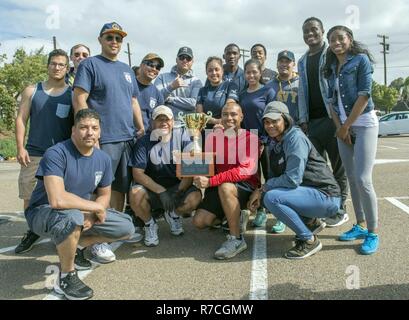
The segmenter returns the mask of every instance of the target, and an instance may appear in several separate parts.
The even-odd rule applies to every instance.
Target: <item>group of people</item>
[[[120,240],[132,242],[143,241],[149,247],[159,245],[158,219],[163,215],[174,237],[184,234],[183,217],[192,217],[192,222],[198,229],[222,226],[228,232],[227,239],[214,254],[215,259],[230,259],[247,248],[244,235],[249,212],[254,213],[253,227],[264,227],[269,213],[277,218],[270,232],[283,233],[287,225],[295,234],[295,245],[284,254],[287,259],[302,259],[317,253],[323,246],[316,235],[326,227],[340,226],[349,219],[345,209],[349,183],[356,220],[354,227],[339,237],[342,242],[363,239],[361,254],[374,254],[379,247],[377,201],[372,182],[372,173],[377,145],[378,122],[371,96],[373,60],[369,52],[355,39],[352,31],[344,26],[334,26],[327,34],[327,45],[323,23],[313,16],[302,24],[303,37],[309,51],[299,59],[297,74],[295,54],[287,49],[278,54],[277,73],[265,67],[268,52],[263,44],[255,44],[251,50],[252,58],[245,63],[244,70],[239,67],[240,49],[236,44],[227,44],[222,58],[214,56],[208,58],[205,66],[207,78],[204,84],[193,73],[194,54],[191,48],[183,47],[178,50],[175,64],[168,73],[160,73],[166,64],[158,54],[149,53],[143,58],[139,67],[132,69],[117,59],[124,38],[128,35],[117,22],[107,23],[101,29],[98,39],[102,53],[93,57],[88,47],[82,44],[75,45],[69,54],[74,67],[69,70],[69,56],[59,48],[48,55],[48,80],[28,87],[23,91],[16,121],[17,158],[21,166],[19,189],[29,230],[15,250],[18,254],[29,251],[40,236],[50,237],[56,245],[61,265],[60,277],[55,290],[69,299],[89,299],[94,292],[78,278],[77,271],[92,268],[83,252],[89,247],[92,260],[102,263],[114,262],[116,258],[108,243]],[[177,177],[176,168],[182,152],[191,146],[192,138],[179,120],[179,113],[213,113],[203,136],[204,151],[215,154],[215,176]],[[30,124],[27,142],[24,144],[28,120]]]

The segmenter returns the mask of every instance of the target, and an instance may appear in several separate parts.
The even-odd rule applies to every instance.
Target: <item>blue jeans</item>
[[[287,225],[292,230],[296,233],[298,239],[303,240],[310,240],[313,236],[312,232],[307,227],[300,217],[313,218],[324,218],[334,216],[339,210],[341,202],[341,197],[332,197],[328,196],[314,188],[300,186],[295,189],[290,189],[280,188],[272,190],[266,193],[263,200],[265,207],[281,221]]]

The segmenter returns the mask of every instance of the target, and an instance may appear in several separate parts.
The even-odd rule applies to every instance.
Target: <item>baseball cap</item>
[[[164,62],[162,58],[158,55],[155,53],[149,53],[142,59],[142,63],[143,61],[147,61],[158,60],[160,62],[162,69],[164,66]]]
[[[282,58],[286,58],[290,60],[295,62],[295,56],[293,52],[286,50],[282,51],[278,54],[278,56],[277,61],[281,59]]]
[[[182,55],[186,55],[192,58],[193,58],[193,52],[191,48],[187,47],[181,47],[179,50],[177,55],[178,57]]]
[[[122,27],[117,23],[115,22],[110,22],[112,23],[108,23],[104,24],[100,32],[100,38],[103,34],[110,33],[116,33],[122,36],[122,37],[126,37],[127,35],[127,33],[123,31]]]
[[[284,114],[289,115],[289,111],[287,106],[283,103],[279,101],[274,101],[269,103],[266,107],[263,115],[263,119],[268,118],[272,120],[276,120],[280,119],[281,115]]]
[[[157,107],[153,110],[152,117],[152,119],[155,120],[158,116],[163,115],[167,116],[169,119],[173,119],[173,114],[172,110],[169,107],[162,105]]]

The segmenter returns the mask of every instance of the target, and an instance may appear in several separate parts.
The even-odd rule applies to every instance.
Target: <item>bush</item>
[[[15,139],[11,137],[6,137],[8,138],[1,139],[0,142],[0,155],[1,155],[6,159],[10,158],[14,158],[16,156],[17,152],[16,144]]]

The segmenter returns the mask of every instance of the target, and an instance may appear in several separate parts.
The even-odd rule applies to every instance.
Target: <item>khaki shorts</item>
[[[37,180],[35,177],[40,161],[43,157],[38,157],[30,156],[30,162],[27,167],[21,166],[21,168],[18,180],[19,192],[19,198],[25,200],[30,200],[31,196],[36,184]]]

